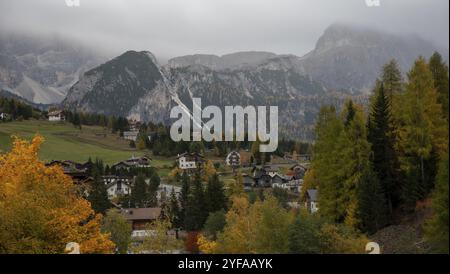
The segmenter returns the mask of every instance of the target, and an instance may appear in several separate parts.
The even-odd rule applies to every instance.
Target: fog
[[[80,0],[80,7],[68,7],[65,0],[0,0],[0,32],[5,33],[29,33],[42,36],[56,34],[76,40],[109,54],[118,54],[129,49],[152,51],[161,60],[177,56],[198,53],[223,54],[239,51],[255,50],[286,54],[303,55],[314,48],[315,43],[328,25],[339,22],[374,28],[389,32],[404,34],[416,34],[448,50],[449,43],[449,0],[380,0],[379,7],[368,7],[365,0]]]

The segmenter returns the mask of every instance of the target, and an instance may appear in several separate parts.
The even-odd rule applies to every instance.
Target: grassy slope
[[[128,147],[128,141],[121,139],[118,135],[112,134],[100,127],[83,126],[81,131],[69,124],[59,123],[53,123],[46,121],[21,121],[23,122],[0,123],[0,151],[6,151],[10,148],[11,142],[10,135],[16,135],[29,140],[37,133],[43,135],[45,140],[40,152],[40,159],[47,161],[57,159],[65,159],[77,161],[86,161],[90,156],[93,160],[97,157],[103,160],[105,163],[110,164],[126,159],[133,155],[142,155],[146,151],[137,151]],[[155,159],[155,165],[161,165],[168,164],[170,161],[166,159]],[[105,132],[106,137],[102,136]]]

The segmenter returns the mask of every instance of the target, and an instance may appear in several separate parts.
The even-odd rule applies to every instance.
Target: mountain
[[[259,60],[251,65],[242,66],[235,61],[232,68],[216,69],[198,64],[182,65],[179,58],[177,66],[172,59],[167,66],[160,66],[150,52],[144,52],[129,51],[96,68],[85,73],[76,84],[72,87],[63,103],[67,107],[85,111],[126,116],[143,121],[162,122],[168,123],[170,110],[175,105],[180,105],[192,110],[192,97],[202,98],[202,106],[215,105],[222,107],[229,105],[263,105],[275,105],[279,107],[280,119],[285,133],[289,132],[303,139],[311,139],[311,127],[315,114],[322,103],[333,103],[336,97],[328,93],[324,87],[298,71],[294,64],[298,58],[294,56],[276,56],[263,60]],[[244,53],[240,53],[242,60],[251,60]]]
[[[116,58],[88,71],[81,77],[77,83],[70,88],[69,93],[64,103],[87,111],[103,113],[107,115],[114,115],[127,116],[130,110],[138,101],[142,97],[148,93],[151,93],[157,84],[162,79],[162,75],[157,65],[156,60],[150,52],[141,52],[129,51]]]
[[[317,42],[314,50],[301,58],[300,62],[305,73],[309,75],[315,80],[320,82],[331,90],[341,90],[353,93],[367,92],[371,89],[381,70],[382,66],[395,58],[404,74],[408,71],[417,57],[421,55],[427,58],[431,56],[434,51],[440,51],[448,61],[448,51],[440,49],[431,43],[413,35],[401,36],[385,33],[371,29],[363,28],[341,24],[334,24],[327,28]]]
[[[367,92],[373,85],[380,72],[383,65],[393,58],[397,59],[403,71],[407,70],[419,55],[429,56],[436,48],[429,43],[414,37],[401,37],[370,30],[364,30],[343,25],[331,25],[318,40],[314,50],[302,57],[291,55],[278,55],[266,52],[241,52],[221,56],[209,55],[192,55],[173,58],[164,67],[157,63],[155,57],[149,52],[129,51],[104,64],[85,73],[69,91],[63,103],[66,107],[85,111],[125,116],[144,121],[161,122],[168,123],[170,110],[175,104],[191,109],[193,97],[202,98],[202,106],[213,105],[221,107],[231,105],[278,106],[281,135],[302,139],[311,140],[315,118],[321,106],[325,104],[332,104],[338,107],[349,97],[360,103],[367,102]]]
[[[85,48],[69,41],[56,37],[38,37],[13,34],[2,34],[0,37],[0,89],[17,95],[33,103],[44,104],[60,103],[65,97],[69,88],[77,81],[79,76],[89,68],[96,66],[100,63],[99,59],[96,55]]]
[[[190,55],[178,57],[169,60],[168,66],[172,68],[186,67],[188,66],[199,65],[207,67],[213,70],[235,69],[239,68],[248,67],[254,66],[262,63],[270,58],[278,56],[276,54],[268,52],[263,52],[252,51],[248,52],[239,52],[225,55],[221,56],[200,54],[194,55]]]

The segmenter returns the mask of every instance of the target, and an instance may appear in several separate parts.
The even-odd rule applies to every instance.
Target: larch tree
[[[442,57],[437,51],[431,57],[429,61],[429,67],[431,71],[433,78],[435,87],[438,93],[438,102],[441,104],[443,113],[447,121],[449,117],[449,74],[448,67]]]
[[[316,125],[316,142],[314,146],[312,165],[314,169],[315,177],[318,182],[318,196],[320,207],[320,214],[326,218],[334,222],[338,222],[343,221],[343,217],[346,209],[344,203],[341,199],[344,187],[343,184],[345,174],[342,169],[342,155],[339,155],[339,147],[344,134],[344,125],[342,121],[338,116],[335,107],[322,107],[319,114]]]
[[[400,158],[402,168],[407,176],[403,191],[403,198],[405,203],[406,209],[413,209],[416,201],[425,197],[433,187],[437,161],[438,157],[448,150],[448,126],[443,115],[441,106],[438,102],[438,94],[434,86],[432,74],[425,60],[420,56],[415,62],[413,67],[408,74],[408,81],[405,92],[402,97],[401,114],[400,118],[403,124],[398,128],[399,146],[402,154]]]
[[[112,253],[115,244],[110,240],[109,235],[100,232],[102,216],[93,211],[89,202],[77,195],[77,190],[69,176],[65,175],[61,167],[56,166],[48,167],[38,159],[38,150],[44,138],[37,135],[30,143],[21,139],[15,138],[10,152],[0,155],[0,253],[63,253],[67,243],[74,242],[79,243],[81,253]]]

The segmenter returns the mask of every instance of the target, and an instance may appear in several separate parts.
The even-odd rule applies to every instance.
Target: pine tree
[[[443,113],[447,121],[449,117],[449,74],[448,67],[443,60],[441,55],[436,51],[431,57],[429,61],[429,67],[431,71],[433,77],[434,85],[438,93],[438,102],[441,104]]]
[[[215,212],[226,208],[227,202],[224,191],[223,184],[219,179],[217,174],[214,174],[208,181],[206,188],[205,195],[206,197],[207,209],[209,213]]]
[[[173,188],[172,189],[169,201],[169,217],[173,228],[180,228],[181,225],[180,220],[180,211],[179,202],[177,197]]]
[[[157,193],[160,183],[160,178],[155,171],[150,177],[148,186],[147,187],[147,194],[148,206],[153,207],[157,206],[158,204],[157,197]]]
[[[186,172],[185,171],[182,175],[181,180],[181,184],[180,203],[180,207],[181,205],[179,216],[178,218],[184,229],[186,229],[185,224],[185,218],[188,205],[188,201],[191,190],[190,187],[190,179]]]
[[[379,180],[375,173],[373,172],[371,167],[368,167],[361,180],[358,190],[358,202],[359,208],[358,215],[361,222],[361,227],[363,231],[370,233],[374,233],[385,225],[387,221],[387,214],[386,199],[384,194]]]
[[[345,114],[345,120],[344,124],[347,128],[353,120],[356,114],[356,110],[353,104],[353,102],[354,101],[350,100],[348,101],[347,101],[345,109],[346,113]]]
[[[141,174],[138,174],[133,185],[131,189],[131,195],[130,200],[132,208],[133,207],[139,208],[140,207],[147,207],[148,203],[148,189],[144,174],[140,173]]]
[[[98,169],[94,168],[93,173],[93,183],[92,188],[88,196],[88,200],[91,204],[93,210],[98,213],[105,214],[107,210],[111,207],[111,204],[108,198],[106,186],[100,177],[100,173],[99,173]]]
[[[198,172],[194,177],[192,184],[192,188],[188,196],[186,209],[185,212],[184,223],[186,231],[196,231],[200,230],[203,226],[206,219],[207,215],[204,192],[203,186]]]
[[[371,159],[372,165],[378,180],[381,184],[382,191],[386,197],[387,207],[392,214],[393,207],[398,204],[401,187],[399,183],[400,179],[399,172],[399,165],[396,153],[394,147],[395,143],[391,119],[390,100],[388,96],[386,96],[383,83],[381,83],[375,91],[375,92],[370,111],[370,118],[368,124],[368,139],[371,144]]]

